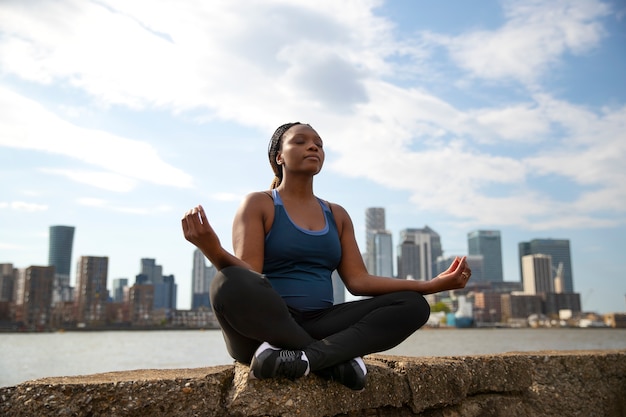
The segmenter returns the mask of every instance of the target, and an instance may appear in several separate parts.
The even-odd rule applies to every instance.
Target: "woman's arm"
[[[236,214],[233,222],[232,237],[234,252],[236,256],[249,265],[251,269],[259,273],[262,272],[264,260],[265,236],[270,229],[273,221],[274,209],[273,201],[271,196],[264,192],[255,192],[248,195],[241,204]]]
[[[250,265],[230,253],[223,248],[217,235],[209,223],[203,208],[200,205],[186,212],[182,219],[182,225],[183,233],[186,239],[200,249],[218,271],[230,266],[238,266],[250,268]]]
[[[347,288],[352,294],[368,296],[383,294],[396,291],[409,290],[425,294],[429,294],[449,290],[464,288],[471,273],[467,264],[465,257],[457,258],[446,271],[430,281],[419,281],[376,276],[369,274],[364,263],[356,241],[352,222],[347,212],[340,205],[332,204],[333,213],[338,227],[342,251],[342,257],[338,271]]]

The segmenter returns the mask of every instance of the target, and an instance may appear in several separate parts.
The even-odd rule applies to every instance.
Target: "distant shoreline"
[[[52,333],[75,332],[87,332],[110,331],[159,331],[182,330],[219,330],[219,327],[174,327],[152,326],[100,326],[98,327],[69,327],[49,329],[24,329],[4,328],[0,328],[0,333]]]

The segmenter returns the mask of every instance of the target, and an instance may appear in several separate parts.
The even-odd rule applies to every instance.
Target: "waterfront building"
[[[171,319],[171,325],[177,328],[181,327],[190,328],[213,329],[219,329],[220,326],[212,310],[206,307],[200,307],[194,310],[177,310],[173,312]]]
[[[544,314],[550,317],[558,317],[561,311],[567,310],[574,314],[582,312],[581,305],[581,298],[579,293],[555,293],[553,292],[542,294],[544,309]]]
[[[541,296],[515,293],[510,294],[502,294],[501,297],[502,321],[507,322],[523,322],[527,323],[528,317],[534,314],[538,315],[542,314],[542,301]]]
[[[534,295],[544,293],[550,293],[554,292],[554,284],[552,270],[552,261],[551,256],[540,254],[533,254],[531,255],[527,255],[522,258],[522,279],[524,291],[525,294]]]
[[[150,325],[154,324],[153,319],[154,291],[154,285],[150,284],[134,284],[129,290],[129,310],[130,320],[133,325]]]
[[[560,292],[569,293],[574,293],[573,274],[571,263],[570,246],[570,241],[566,239],[535,239],[528,242],[522,242],[518,243],[520,271],[520,276],[523,276],[522,269],[522,258],[527,255],[540,254],[551,256],[552,261],[551,266],[553,272],[561,270],[560,287]]]
[[[475,256],[482,255],[483,259],[483,266],[482,277],[477,277],[472,272],[472,281],[481,280],[495,282],[504,281],[503,272],[501,242],[501,236],[499,231],[495,230],[479,230],[468,233],[468,256]]]
[[[50,322],[55,268],[52,266],[31,266],[27,268],[18,270],[18,279],[17,279],[15,303],[16,307],[16,321],[22,323],[28,327],[41,328],[49,327]]]
[[[501,293],[493,291],[481,291],[479,292],[474,292],[474,314],[478,323],[496,323],[501,321],[502,311]]]
[[[86,256],[81,256],[78,263],[77,272],[76,298],[75,301],[77,322],[87,325],[95,325],[104,323],[106,316],[106,304],[108,300],[107,282],[108,272],[108,257]]]
[[[192,282],[192,298],[191,309],[194,310],[202,307],[211,308],[209,293],[211,283],[217,272],[216,268],[212,265],[207,265],[205,256],[199,249],[195,249],[193,253]]]
[[[72,301],[72,289],[70,285],[70,277],[73,245],[73,241],[75,230],[74,226],[67,226],[58,225],[49,227],[49,242],[48,265],[55,267],[55,275],[53,291],[53,303]]]

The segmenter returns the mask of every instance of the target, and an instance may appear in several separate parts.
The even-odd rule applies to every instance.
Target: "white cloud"
[[[63,176],[77,182],[86,184],[95,187],[110,191],[119,192],[128,192],[134,189],[137,185],[137,181],[124,176],[109,172],[100,172],[80,170],[58,169],[51,169],[43,168],[41,171],[48,174],[58,175]]]
[[[565,53],[581,54],[587,51],[598,43],[605,34],[604,30],[598,19],[607,15],[610,9],[607,5],[596,0],[558,0],[546,2],[539,0],[511,0],[503,2],[507,21],[502,27],[496,30],[479,30],[454,37],[436,36],[431,38],[446,46],[456,63],[477,77],[492,79],[510,78],[532,84],[548,69],[559,62]]]
[[[32,203],[21,201],[13,201],[11,202],[0,202],[0,209],[9,209],[17,211],[28,212],[35,212],[44,211],[48,210],[48,206],[44,204]]]
[[[481,137],[476,137],[477,142],[492,142],[503,139],[507,140],[529,142],[539,142],[543,140],[550,131],[550,122],[544,113],[535,106],[528,104],[519,103],[511,106],[492,109],[479,109],[474,116],[470,112],[469,116],[475,119],[478,124],[483,126],[491,133]]]
[[[0,115],[0,146],[59,154],[74,158],[88,164],[110,170],[109,178],[115,177],[118,183],[122,184],[121,178],[127,177],[124,187],[128,190],[131,182],[135,180],[174,187],[190,187],[192,183],[190,175],[164,162],[153,147],[147,143],[121,137],[107,132],[82,128],[61,119],[34,101],[15,93],[0,85],[0,108],[4,109]]]
[[[155,212],[154,208],[138,207],[123,206],[112,204],[109,201],[102,199],[86,197],[83,197],[76,200],[79,205],[95,208],[103,209],[109,211],[130,214],[146,215]],[[165,208],[164,206],[160,206],[155,210],[159,212],[169,211],[169,208]]]
[[[407,54],[421,61],[429,56],[421,48],[431,42],[447,47],[455,64],[478,79],[512,79],[537,88],[538,79],[567,54],[585,53],[605,36],[599,20],[608,13],[608,6],[593,0],[541,2],[505,1],[505,22],[496,30],[482,30],[451,36],[430,33],[422,38],[423,44],[394,38],[392,24],[371,12],[379,2],[294,1],[254,3],[244,2],[187,2],[172,8],[169,2],[110,2],[42,2],[40,8],[27,8],[17,1],[3,5],[5,38],[0,38],[0,64],[4,73],[41,83],[53,83],[83,91],[105,106],[114,104],[134,109],[155,108],[178,113],[193,110],[199,120],[221,119],[269,131],[285,121],[300,120],[318,127],[335,161],[328,167],[347,176],[363,177],[393,188],[409,191],[418,209],[448,213],[456,218],[485,224],[558,225],[570,224],[594,226],[604,221],[595,214],[603,207],[626,207],[623,195],[624,174],[619,161],[624,155],[624,111],[610,108],[603,115],[550,98],[549,94],[524,96],[503,106],[462,109],[422,87],[401,87],[390,80],[394,74],[407,68],[390,57]],[[53,172],[110,190],[127,192],[140,182],[182,187],[192,186],[191,176],[163,161],[156,150],[148,144],[100,131],[86,130],[70,124],[34,102],[2,88],[0,106],[9,110],[0,114],[1,145],[69,155],[99,169],[77,171],[64,168]],[[553,175],[588,187],[573,201],[563,201],[529,185],[532,181]],[[214,198],[221,201],[239,200],[241,195],[216,189]],[[144,209],[113,206],[101,201],[98,206],[141,213]],[[514,144],[524,155],[513,154],[501,144]],[[462,82],[471,90],[473,78]],[[505,190],[496,196],[490,189]],[[41,120],[35,127],[29,121]]]

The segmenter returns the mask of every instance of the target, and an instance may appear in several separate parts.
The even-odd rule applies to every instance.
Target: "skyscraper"
[[[108,297],[107,285],[108,267],[108,257],[81,256],[78,263],[77,274],[76,297],[75,301],[76,309],[76,318],[79,323],[92,324],[104,323],[106,310],[106,304]]]
[[[554,293],[553,271],[551,269],[552,261],[550,255],[536,254],[534,255],[526,255],[522,257],[522,278],[524,293],[531,295]]]
[[[15,301],[17,320],[29,326],[40,327],[45,327],[50,323],[54,274],[54,268],[50,266],[32,266],[25,269],[19,269],[18,275]]]
[[[209,292],[211,282],[217,272],[215,267],[212,265],[207,265],[205,256],[199,249],[195,249],[193,255],[192,282],[192,299],[191,308],[196,309],[200,307],[211,307],[210,303]]]
[[[124,301],[124,288],[129,286],[128,285],[128,279],[126,278],[119,278],[113,280],[113,294],[112,298],[114,302],[119,303]]]
[[[574,293],[573,276],[570,252],[570,241],[565,239],[535,239],[529,242],[520,242],[518,246],[519,251],[520,273],[522,275],[522,258],[527,255],[542,254],[551,256],[552,262],[551,266],[553,274],[561,268],[562,273],[561,288],[564,293]]]
[[[374,273],[375,269],[375,247],[374,234],[379,230],[385,230],[385,209],[378,207],[366,208],[365,218],[366,222],[365,226],[366,230],[366,244],[365,261],[367,269],[370,273]]]
[[[58,226],[49,226],[49,246],[48,265],[54,267],[55,271],[53,289],[53,303],[61,301],[71,301],[72,295],[70,284],[70,278],[73,244],[73,240],[75,229],[73,226]]]
[[[18,277],[18,270],[10,263],[0,264],[0,302],[14,302],[14,290]]]
[[[378,231],[373,234],[374,244],[374,269],[373,273],[378,276],[393,277],[393,264],[392,241],[392,236],[390,232],[386,231]]]
[[[141,262],[141,270],[140,274],[145,275],[148,281],[153,284],[159,284],[163,282],[162,266],[156,264],[156,260],[151,258],[142,258],[140,262]]]
[[[479,230],[468,233],[468,255],[483,255],[483,281],[500,282],[504,280],[503,275],[501,240],[500,232],[495,230]]]
[[[418,280],[428,280],[437,275],[437,260],[443,253],[439,235],[433,230],[427,226],[421,229],[415,228],[408,228],[400,231],[400,243],[398,247],[398,278],[405,279],[409,277]]]
[[[136,280],[136,284],[152,284],[154,288],[153,295],[153,309],[167,309],[171,310],[176,309],[176,297],[177,287],[173,274],[164,278],[162,265],[156,264],[156,260],[151,258],[141,258],[141,271]]]
[[[375,208],[368,208],[366,211],[366,248],[365,261],[368,272],[372,274],[391,277],[393,276],[393,250],[391,233],[385,229],[385,209],[377,207]]]
[[[334,304],[340,304],[345,302],[345,295],[346,289],[345,285],[342,280],[337,271],[335,269],[331,276],[333,287],[333,298]]]

